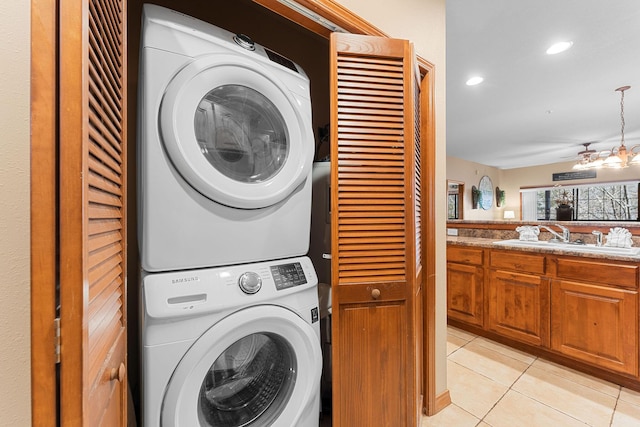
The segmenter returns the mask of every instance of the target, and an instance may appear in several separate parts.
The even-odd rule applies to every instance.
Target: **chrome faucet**
[[[599,231],[595,230],[591,232],[596,236],[596,246],[601,247],[603,243],[603,233]]]
[[[559,224],[554,224],[557,226],[562,230],[562,238],[563,242],[568,243],[570,242],[570,231],[568,228],[564,226]]]
[[[568,228],[559,224],[554,224],[562,230],[562,234],[560,234],[555,231],[547,226],[543,225],[539,225],[539,227],[544,229],[548,231],[552,234],[558,239],[565,243],[569,243],[570,241],[570,232]]]

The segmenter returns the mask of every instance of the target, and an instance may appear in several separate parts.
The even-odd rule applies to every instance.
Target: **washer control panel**
[[[307,282],[302,266],[300,262],[296,262],[292,263],[272,266],[270,268],[277,290],[281,290],[300,285],[306,284]]]
[[[145,312],[149,318],[168,318],[178,316],[190,316],[197,312],[209,312],[226,310],[250,303],[254,304],[270,301],[276,301],[286,296],[317,286],[318,280],[311,260],[305,256],[287,259],[194,270],[159,273],[143,273],[142,286]]]

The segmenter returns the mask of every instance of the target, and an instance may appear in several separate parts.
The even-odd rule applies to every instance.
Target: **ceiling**
[[[640,0],[546,0],[528,1],[506,0],[446,0],[447,50],[447,155],[503,169],[521,167],[576,160],[583,143],[591,142],[590,148],[607,151],[621,143],[620,93],[614,89],[627,85],[632,87],[624,93],[625,145],[629,148],[640,143]],[[553,42],[573,40],[572,48],[555,56],[544,53]],[[485,81],[475,87],[464,84],[473,75],[482,75]]]

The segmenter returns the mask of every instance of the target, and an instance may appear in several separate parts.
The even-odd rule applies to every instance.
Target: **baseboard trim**
[[[451,404],[451,399],[449,390],[447,389],[442,393],[436,396],[433,407],[431,408],[427,408],[428,411],[427,416],[432,416],[436,414]]]

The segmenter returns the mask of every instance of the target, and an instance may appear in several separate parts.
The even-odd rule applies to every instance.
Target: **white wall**
[[[640,167],[634,166],[619,170],[611,169],[600,169],[596,171],[597,175],[595,179],[568,180],[554,182],[551,176],[555,173],[570,172],[575,162],[564,162],[545,165],[501,170],[496,168],[452,157],[447,157],[447,179],[465,182],[465,189],[464,220],[495,220],[502,219],[503,210],[515,210],[516,219],[520,219],[520,189],[526,187],[541,187],[559,184],[567,186],[578,184],[632,180],[640,180]],[[493,206],[491,210],[471,209],[471,185],[477,185],[483,174],[491,177],[494,187],[498,186],[505,191],[505,208],[498,208]]]
[[[30,1],[0,1],[0,56],[2,60],[0,77],[0,289],[0,426],[27,426],[31,424],[30,369],[30,241],[29,204],[30,160],[29,155],[30,143],[29,130],[30,80]]]
[[[435,172],[437,184],[436,200],[443,202],[436,209],[436,240],[443,243],[438,245],[436,256],[436,339],[437,343],[436,354],[436,393],[440,394],[446,390],[446,229],[446,161],[445,71],[445,0],[399,0],[391,2],[387,0],[338,0],[337,2],[374,25],[392,37],[412,40],[418,55],[435,65],[436,150],[436,168]]]

